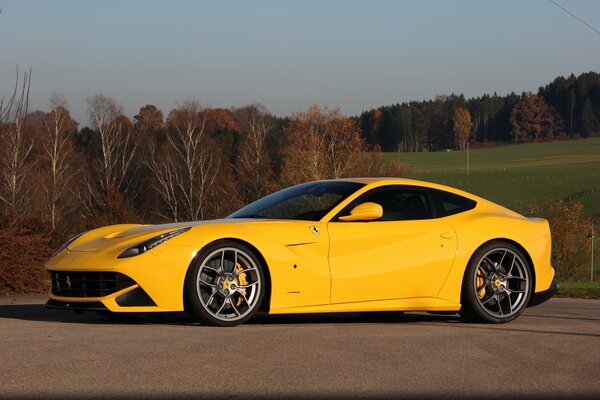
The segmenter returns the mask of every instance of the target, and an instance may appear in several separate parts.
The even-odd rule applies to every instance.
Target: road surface
[[[389,319],[379,319],[358,314],[332,314],[292,316],[259,316],[249,324],[233,328],[214,328],[194,324],[181,313],[157,319],[144,316],[128,321],[113,321],[92,313],[78,315],[67,311],[43,309],[44,295],[0,296],[0,397],[5,398],[220,398],[432,398],[504,399],[509,398],[600,398],[600,300],[555,299],[528,310],[518,320],[502,325],[467,324],[452,316],[409,313]]]

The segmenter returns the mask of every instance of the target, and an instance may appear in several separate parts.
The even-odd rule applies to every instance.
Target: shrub
[[[567,204],[561,201],[551,204],[548,208],[541,210],[534,207],[530,207],[530,213],[546,218],[549,222],[552,235],[552,263],[556,271],[557,279],[564,281],[569,280],[588,279],[591,248],[588,237],[592,220],[584,215],[583,205],[579,203]]]
[[[52,255],[55,244],[50,236],[44,234],[40,226],[36,226],[32,222],[21,219],[14,219],[0,226],[0,294],[23,293],[41,293],[48,289],[48,282],[46,273],[44,269],[44,262]]]

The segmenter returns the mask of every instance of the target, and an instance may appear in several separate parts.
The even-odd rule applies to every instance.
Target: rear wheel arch
[[[467,266],[472,262],[475,255],[480,249],[494,242],[511,244],[521,251],[526,258],[527,263],[528,263],[532,279],[532,287],[535,288],[536,279],[535,272],[534,264],[532,260],[530,255],[524,247],[517,242],[513,240],[505,238],[495,238],[487,241],[483,243],[475,249],[472,253],[464,270],[463,274],[463,278],[467,271]],[[461,285],[461,302],[464,294],[464,281]]]

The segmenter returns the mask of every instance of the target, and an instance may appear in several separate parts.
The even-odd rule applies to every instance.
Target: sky
[[[73,117],[83,125],[88,125],[86,97],[100,92],[116,99],[124,105],[126,114],[132,118],[144,104],[156,104],[165,114],[183,100],[194,98],[211,107],[238,107],[254,102],[261,102],[275,115],[282,116],[302,111],[314,103],[340,107],[345,114],[354,115],[379,106],[405,101],[430,99],[440,94],[461,93],[468,97],[496,92],[500,95],[512,92],[535,91],[558,76],[600,70],[600,35],[546,0],[363,1],[349,0],[154,1],[68,0],[41,1],[27,0],[0,0],[0,97],[11,95],[18,65],[21,70],[32,68],[30,110],[49,111],[49,98],[55,92],[67,97]],[[561,5],[600,31],[600,0],[555,0]]]

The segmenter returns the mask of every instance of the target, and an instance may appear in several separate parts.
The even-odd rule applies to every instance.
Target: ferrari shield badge
[[[315,236],[318,236],[320,232],[320,229],[316,226],[311,226],[309,227],[312,232]]]

